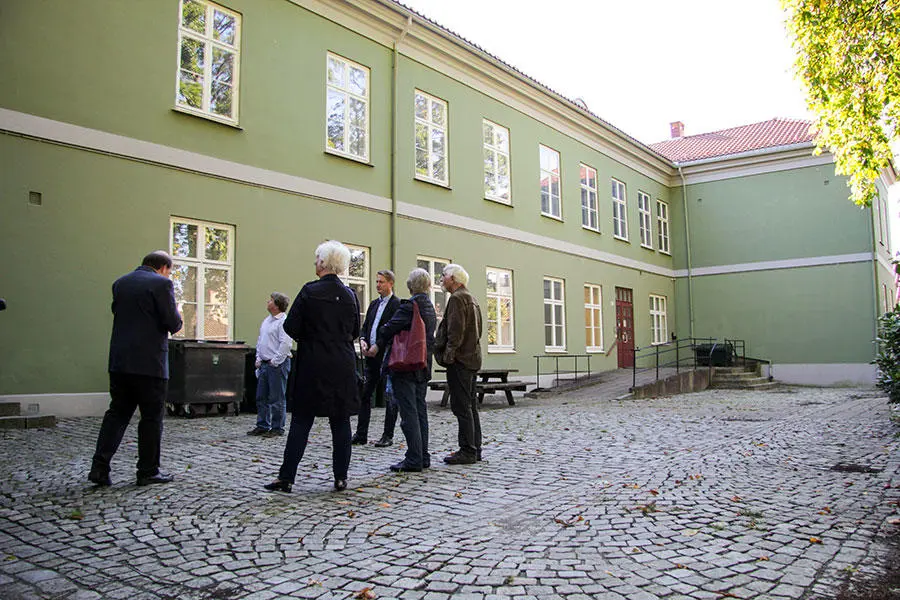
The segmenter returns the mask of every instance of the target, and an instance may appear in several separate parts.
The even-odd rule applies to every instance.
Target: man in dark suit
[[[376,277],[376,288],[380,297],[370,302],[360,336],[360,348],[366,357],[366,380],[361,399],[361,404],[356,432],[352,439],[353,444],[364,445],[368,442],[368,431],[371,415],[371,405],[370,400],[372,393],[376,392],[376,404],[380,402],[383,396],[384,387],[381,373],[384,354],[383,349],[370,357],[366,354],[370,346],[375,344],[378,326],[389,321],[400,304],[399,299],[393,295],[394,275],[391,270],[380,270]],[[376,442],[374,446],[383,447],[391,445],[397,419],[397,405],[393,402],[387,402],[384,429],[381,439]]]
[[[155,251],[145,256],[140,267],[116,280],[112,287],[113,296],[112,309],[114,317],[109,353],[110,405],[102,422],[88,480],[99,486],[111,485],[110,464],[136,408],[140,410],[138,430],[137,486],[171,482],[172,476],[159,471],[161,441],[168,379],[168,337],[182,329],[182,318],[177,309],[173,284],[169,277],[173,265],[172,258],[163,251]]]

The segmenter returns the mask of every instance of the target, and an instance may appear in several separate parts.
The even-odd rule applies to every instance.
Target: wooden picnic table
[[[518,369],[504,369],[489,368],[479,370],[476,376],[475,391],[478,395],[478,403],[483,403],[484,395],[500,391],[504,391],[509,405],[516,405],[511,391],[526,391],[526,383],[521,381],[509,381],[509,374],[518,372]],[[440,406],[444,407],[448,405],[449,399],[449,384],[445,381],[433,381],[429,383],[430,389],[443,391]],[[438,369],[435,373],[446,373],[446,369]]]

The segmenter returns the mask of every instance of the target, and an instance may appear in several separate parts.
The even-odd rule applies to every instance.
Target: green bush
[[[887,393],[891,403],[900,402],[900,305],[896,305],[893,311],[884,314],[879,320],[879,335],[876,340],[878,347],[877,358],[872,362],[877,365],[877,387]]]

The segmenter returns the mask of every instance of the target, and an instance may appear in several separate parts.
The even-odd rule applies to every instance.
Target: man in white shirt
[[[256,402],[258,416],[255,428],[249,431],[247,435],[271,437],[284,435],[286,414],[286,388],[291,365],[290,356],[292,340],[284,331],[283,326],[290,300],[285,294],[273,292],[267,303],[268,316],[262,322],[256,348],[256,371],[258,379]]]

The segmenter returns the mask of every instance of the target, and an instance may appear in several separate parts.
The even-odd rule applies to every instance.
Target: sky
[[[793,78],[793,56],[779,0],[555,0],[547,3],[516,0],[399,0],[406,5],[465,38],[569,99],[582,98],[593,113],[636,139],[648,144],[670,138],[669,122],[682,121],[688,136],[780,117],[810,119],[800,84]]]

